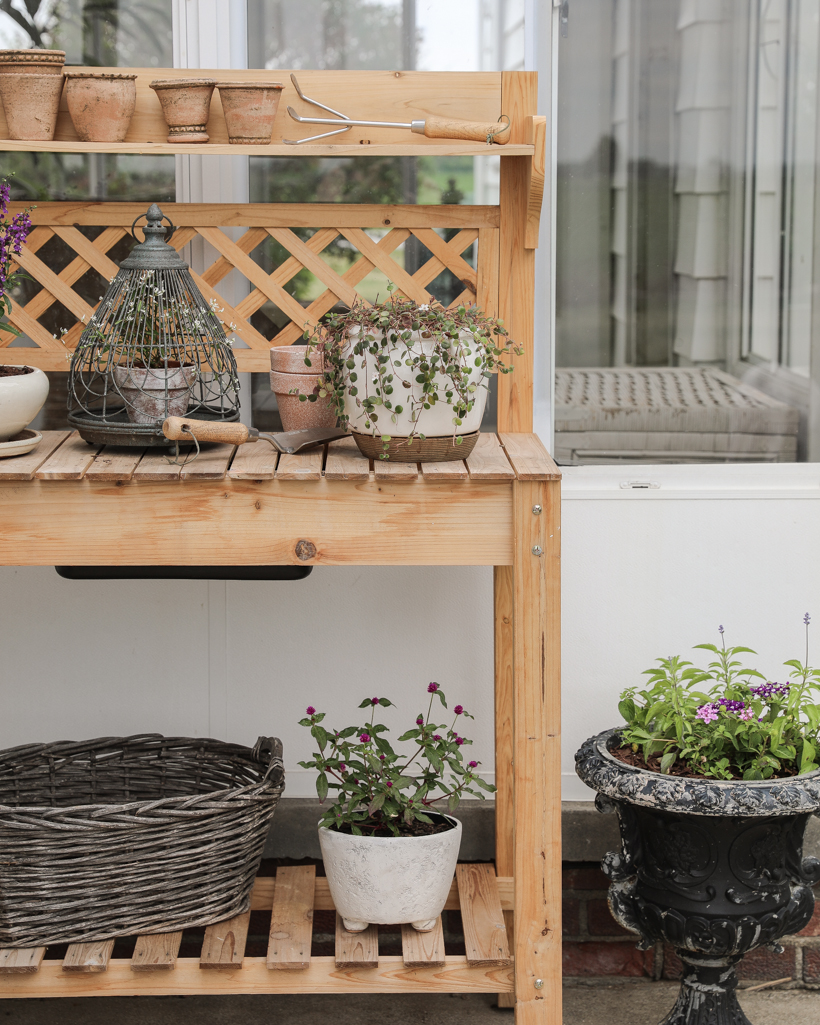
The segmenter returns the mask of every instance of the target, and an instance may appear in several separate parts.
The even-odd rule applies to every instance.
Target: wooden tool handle
[[[163,424],[163,433],[169,440],[190,440],[192,436],[201,442],[213,442],[243,445],[249,438],[248,428],[243,424],[238,422],[219,422],[207,421],[178,417],[168,417]]]
[[[429,138],[436,138],[457,139],[471,141],[486,142],[488,135],[492,137],[492,142],[501,145],[506,144],[509,140],[511,127],[509,123],[500,122],[494,123],[475,122],[437,117],[428,117],[424,123],[424,135]]]

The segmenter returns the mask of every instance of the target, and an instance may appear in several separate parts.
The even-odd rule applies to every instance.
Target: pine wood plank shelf
[[[358,144],[307,144],[296,147],[283,144],[259,145],[206,144],[192,145],[170,144],[166,142],[134,142],[93,144],[76,141],[57,141],[41,142],[19,141],[2,138],[0,142],[0,152],[40,152],[73,154],[104,153],[116,155],[143,155],[153,156],[179,154],[212,155],[246,155],[262,157],[331,157],[454,156],[518,156],[533,157],[534,146],[530,144],[508,144],[504,147],[490,147],[482,143],[434,141],[421,145],[412,143],[396,144],[371,143],[363,140]]]
[[[312,957],[313,912],[335,910],[325,877],[316,877],[314,866],[280,867],[275,877],[258,877],[251,898],[251,910],[270,914],[270,936],[267,956],[245,956],[250,912],[206,928],[199,957],[178,957],[183,932],[136,937],[131,958],[112,958],[114,940],[69,945],[62,960],[48,959],[46,947],[0,950],[0,998],[25,997],[336,992],[512,992],[513,961],[507,946],[502,911],[513,907],[512,879],[498,878],[488,865],[460,865],[444,910],[460,910],[466,942],[466,954],[447,953],[440,917],[433,933],[421,934],[402,926],[402,956],[379,953],[379,929],[373,925],[363,934],[348,934],[336,915],[335,955]]]
[[[200,564],[205,543],[211,558],[220,564],[373,565],[471,564],[500,566],[513,564],[513,485],[528,481],[558,481],[561,475],[536,435],[484,434],[468,460],[418,465],[368,461],[350,438],[315,451],[282,457],[264,440],[237,448],[229,445],[203,446],[200,455],[181,466],[169,461],[164,452],[92,447],[73,432],[47,432],[39,448],[28,455],[0,461],[0,564],[112,565],[122,561],[121,537],[129,536],[129,558],[135,564]]]

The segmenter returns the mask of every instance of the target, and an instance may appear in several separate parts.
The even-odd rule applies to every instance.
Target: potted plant
[[[48,377],[38,368],[18,365],[0,365],[0,443],[5,443],[27,427],[43,406],[49,391]],[[0,178],[0,331],[18,336],[22,333],[7,319],[12,308],[11,291],[20,280],[29,276],[19,270],[10,272],[15,258],[20,255],[31,228],[30,210],[24,210],[9,219],[7,215],[10,193],[9,178]]]
[[[501,321],[484,315],[475,305],[446,308],[434,300],[424,305],[393,294],[387,302],[370,305],[358,299],[348,311],[331,315],[314,332],[304,332],[310,346],[305,362],[310,365],[310,352],[321,352],[324,364],[322,387],[312,394],[300,395],[301,401],[315,401],[330,396],[342,425],[349,425],[361,451],[372,458],[417,461],[467,458],[477,439],[486,401],[491,373],[510,373],[513,368],[502,361],[505,356],[524,352],[509,339]]]
[[[337,791],[336,801],[324,811],[319,824],[319,838],[332,898],[348,932],[361,932],[370,924],[410,924],[420,932],[432,931],[446,901],[456,867],[461,837],[461,823],[451,816],[465,793],[481,798],[496,789],[478,776],[479,761],[464,763],[462,749],[471,743],[456,729],[461,718],[472,718],[461,705],[455,705],[451,724],[437,724],[431,715],[437,699],[446,710],[445,695],[436,682],[428,685],[428,709],[416,717],[414,726],[398,738],[399,743],[412,743],[412,749],[397,753],[385,737],[389,728],[375,721],[376,709],[392,706],[388,698],[365,698],[358,707],[371,710],[364,723],[333,732],[321,725],[325,716],[310,705],[299,724],[309,729],[318,747],[312,759],[298,764],[318,771],[316,788],[322,803],[331,791]],[[448,814],[435,810],[440,802],[446,802]]]
[[[807,641],[805,661],[789,660],[790,678],[785,682],[769,682],[756,669],[743,667],[741,658],[755,652],[745,646],[726,647],[721,626],[721,645],[697,645],[714,656],[705,670],[677,657],[659,659],[644,690],[627,689],[618,707],[627,724],[587,740],[576,755],[576,769],[583,782],[599,792],[595,802],[600,811],[616,810],[619,818],[623,850],[607,854],[601,865],[611,881],[608,903],[618,923],[639,935],[642,950],[662,939],[673,945],[685,966],[678,1002],[665,1021],[670,1025],[699,1022],[733,1025],[748,1023],[735,998],[736,965],[746,953],[764,944],[777,951],[779,937],[802,930],[812,916],[814,901],[811,885],[820,879],[820,861],[802,857],[803,835],[809,816],[820,809],[820,704],[820,671],[809,666]]]

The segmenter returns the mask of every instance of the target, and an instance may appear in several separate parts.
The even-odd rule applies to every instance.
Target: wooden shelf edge
[[[534,156],[535,146],[524,143],[511,143],[504,146],[449,141],[429,143],[409,143],[404,145],[380,144],[311,144],[296,146],[280,144],[265,145],[195,144],[182,145],[165,143],[135,142],[95,144],[72,141],[55,141],[41,142],[20,140],[0,139],[0,152],[40,152],[81,154],[104,153],[116,155],[163,155],[167,154],[280,156],[324,156],[328,157],[355,156]]]
[[[62,997],[163,995],[176,996],[291,993],[496,993],[513,991],[513,967],[470,967],[463,956],[446,956],[444,967],[407,968],[400,956],[380,956],[378,968],[355,968],[337,969],[334,957],[314,957],[308,970],[283,972],[268,970],[265,957],[245,958],[243,968],[224,972],[200,971],[199,958],[180,958],[172,971],[133,972],[130,959],[111,959],[105,972],[73,975],[63,972],[60,961],[44,961],[37,974],[0,976],[0,999]]]

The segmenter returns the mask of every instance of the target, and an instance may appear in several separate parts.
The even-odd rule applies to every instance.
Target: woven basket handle
[[[276,785],[284,780],[284,768],[282,759],[283,753],[283,748],[281,740],[275,737],[259,737],[253,749],[253,755],[256,760],[267,765],[265,779],[271,779]]]

